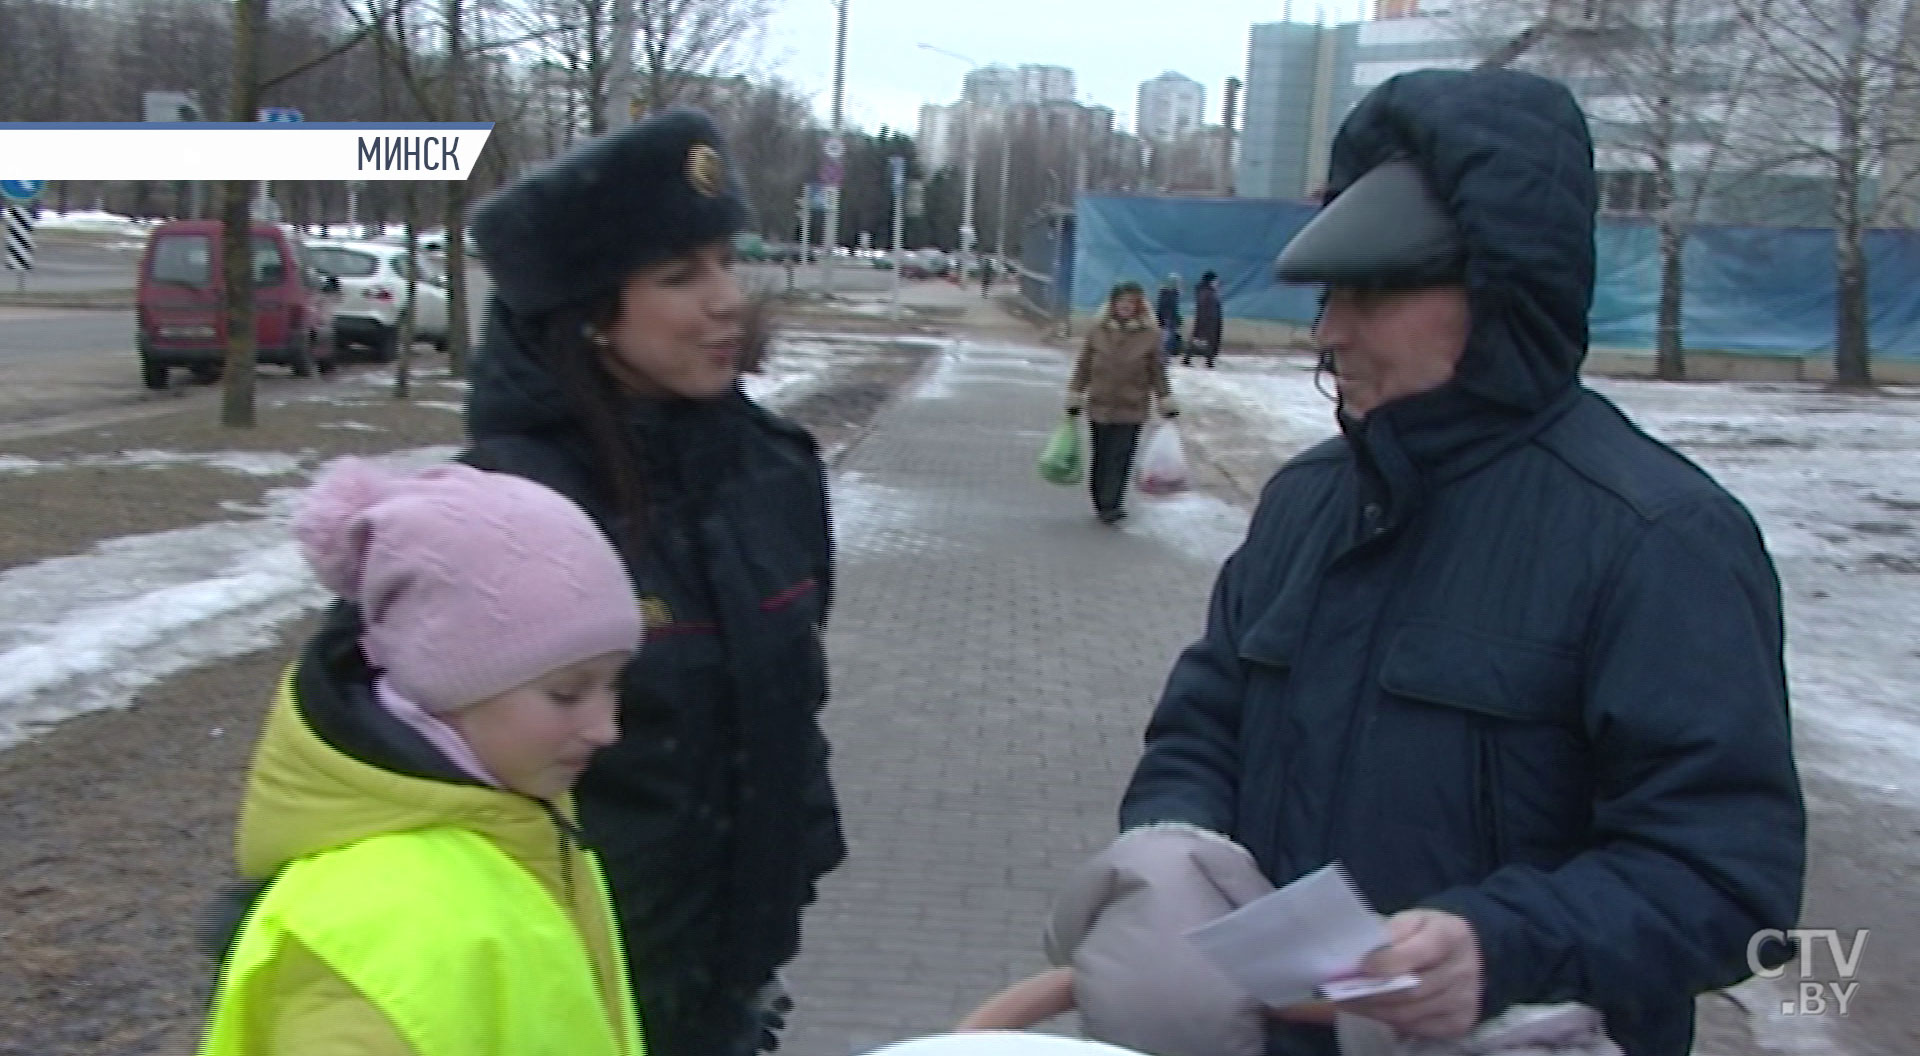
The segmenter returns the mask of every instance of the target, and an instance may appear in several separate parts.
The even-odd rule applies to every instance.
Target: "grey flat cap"
[[[1274,267],[1280,282],[1385,288],[1415,288],[1460,280],[1463,273],[1466,249],[1455,224],[1413,161],[1395,158],[1372,168],[1325,207],[1285,246]]]

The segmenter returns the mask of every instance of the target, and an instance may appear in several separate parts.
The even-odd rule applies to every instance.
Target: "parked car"
[[[225,362],[227,330],[220,289],[223,267],[222,222],[215,220],[167,221],[150,232],[136,278],[136,340],[143,383],[153,391],[167,388],[171,368],[185,367],[203,384],[219,379]],[[331,372],[334,365],[333,314],[340,287],[310,266],[292,227],[262,222],[253,224],[252,239],[257,361],[288,366],[297,377]]]
[[[400,321],[407,304],[407,254],[404,248],[383,243],[319,240],[307,242],[306,251],[315,268],[339,280],[342,295],[334,316],[335,347],[344,356],[354,344],[365,347],[377,362],[390,362],[397,352]],[[416,288],[418,300],[414,322],[416,337],[444,351],[449,331],[449,302],[445,275],[438,263],[423,254]]]

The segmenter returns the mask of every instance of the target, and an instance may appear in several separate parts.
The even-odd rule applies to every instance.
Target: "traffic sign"
[[[829,156],[823,163],[820,172],[820,183],[830,186],[837,186],[844,181],[844,164],[840,159]]]
[[[895,155],[889,158],[889,168],[891,185],[896,196],[904,193],[907,175],[907,163],[904,157]]]
[[[45,180],[0,180],[0,196],[10,200],[26,202],[31,201],[38,197],[44,186]]]
[[[258,113],[258,121],[265,123],[301,123],[305,120],[302,112],[295,108],[261,108]]]
[[[846,153],[846,147],[844,139],[838,136],[831,136],[825,140],[823,147],[825,155],[828,159],[837,161],[844,158]]]

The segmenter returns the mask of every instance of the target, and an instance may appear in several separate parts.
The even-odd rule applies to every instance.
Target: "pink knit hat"
[[[412,474],[397,473],[365,460],[343,459],[333,463],[309,491],[293,522],[294,531],[321,583],[362,610],[365,652],[394,690],[433,714],[458,710],[596,656],[637,649],[644,629],[625,564],[598,528],[572,501],[528,479],[451,464]]]

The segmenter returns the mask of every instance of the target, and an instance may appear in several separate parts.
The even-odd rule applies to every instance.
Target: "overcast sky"
[[[1205,84],[1207,120],[1220,120],[1223,86],[1229,76],[1244,77],[1250,24],[1284,20],[1289,4],[1278,0],[849,0],[846,103],[848,121],[875,132],[882,124],[915,133],[921,104],[957,100],[967,64],[916,47],[922,41],[963,55],[982,65],[1038,63],[1073,68],[1082,103],[1111,107],[1130,131],[1139,83],[1171,69]],[[762,65],[812,95],[823,118],[829,114],[836,0],[780,0],[781,7],[768,24]],[[1292,0],[1294,20],[1351,21],[1372,6],[1365,0]]]

